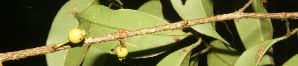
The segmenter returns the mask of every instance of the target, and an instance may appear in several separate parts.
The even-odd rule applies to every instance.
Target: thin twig
[[[210,50],[211,47],[212,49],[212,45],[210,45],[205,42],[204,41],[204,46],[205,44],[206,48],[202,50],[197,54],[201,54],[205,53]]]
[[[286,35],[289,36],[290,36],[291,33],[288,20],[287,19],[283,19],[285,20],[286,30],[287,31]]]
[[[247,2],[241,9],[240,8],[238,12],[241,13],[243,13],[244,10],[249,7],[249,6],[253,1],[254,0],[249,0],[248,4]]]
[[[121,35],[119,35],[119,32],[117,32],[100,36],[96,36],[88,38],[85,39],[84,44],[88,46],[93,44],[96,43],[104,42],[109,41],[114,41],[118,39],[124,38],[141,35],[164,31],[169,30],[174,30],[181,29],[195,25],[213,22],[228,20],[244,18],[264,18],[283,19],[298,19],[298,12],[288,13],[243,13],[236,12],[232,13],[226,14],[221,15],[203,18],[196,19],[192,20],[186,20],[173,23],[169,24],[152,27],[135,30],[123,31]],[[49,45],[40,47],[23,50],[11,52],[1,53],[0,56],[0,61],[3,61],[14,60],[28,57],[33,56],[50,53],[60,51],[58,50],[62,50],[70,48],[70,46],[68,45],[60,47],[56,47],[56,44],[52,44],[54,45]]]

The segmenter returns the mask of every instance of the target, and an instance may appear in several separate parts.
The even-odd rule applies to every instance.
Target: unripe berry
[[[124,46],[120,46],[120,45],[116,47],[116,53],[120,60],[125,59],[125,58],[128,54],[128,49]]]
[[[85,31],[80,29],[73,29],[69,32],[68,37],[69,41],[72,43],[76,44],[82,41],[83,39],[84,34],[85,36]]]

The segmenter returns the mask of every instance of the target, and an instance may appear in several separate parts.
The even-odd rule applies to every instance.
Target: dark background
[[[0,7],[0,14],[1,18],[0,23],[0,32],[1,37],[0,44],[0,53],[4,52],[15,51],[24,49],[37,47],[45,45],[48,33],[52,22],[56,14],[63,4],[69,0],[2,0]],[[276,49],[275,61],[277,65],[281,65],[292,56],[296,54],[298,50],[294,47],[298,47],[296,43],[291,41],[297,41],[297,37],[292,37],[288,40],[282,41],[274,45]],[[266,4],[266,8],[268,12],[298,12],[298,0],[268,0],[268,3]],[[36,56],[18,60],[5,62],[3,64],[6,66],[46,66],[45,55],[39,55],[41,56]],[[215,5],[215,13],[220,14],[233,12],[236,10],[231,10],[231,6],[232,0],[213,0]],[[272,22],[275,30],[274,33],[274,37],[278,37],[284,35],[285,33],[284,23],[279,20],[273,20]],[[291,28],[298,27],[297,20],[290,20]]]
[[[1,34],[2,36],[0,42],[0,52],[5,52],[21,50],[31,48],[42,46],[46,45],[47,36],[49,32],[51,25],[52,22],[55,16],[58,11],[68,0],[1,0],[6,2],[1,2],[1,14]],[[31,57],[14,61],[3,62],[4,66],[46,66],[46,60],[44,55],[40,55],[40,56]]]

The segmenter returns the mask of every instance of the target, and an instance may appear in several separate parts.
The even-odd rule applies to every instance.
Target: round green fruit
[[[85,36],[85,31],[80,29],[73,29],[69,32],[68,37],[69,41],[72,43],[76,44],[82,41],[83,39],[84,34]]]
[[[116,53],[119,58],[120,59],[124,59],[128,54],[128,49],[124,46],[120,46],[120,45],[116,47]]]

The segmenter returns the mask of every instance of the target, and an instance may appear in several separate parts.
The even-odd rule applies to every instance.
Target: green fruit
[[[82,41],[83,39],[84,34],[85,36],[85,31],[80,29],[73,29],[69,32],[68,37],[69,41],[72,43],[76,44]]]
[[[116,47],[116,53],[120,60],[125,59],[125,58],[128,54],[128,49],[124,46],[120,46],[120,45]]]

